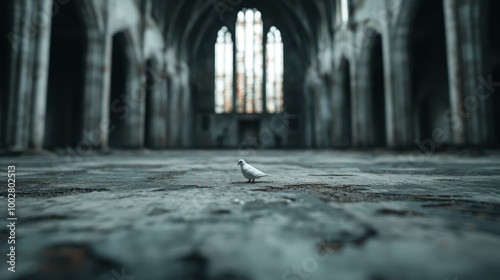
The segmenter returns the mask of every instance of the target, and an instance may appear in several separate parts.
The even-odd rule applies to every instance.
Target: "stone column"
[[[485,73],[483,46],[483,38],[485,34],[480,31],[485,30],[482,9],[485,1],[459,0],[444,0],[445,21],[448,52],[448,67],[450,86],[450,97],[451,113],[447,115],[452,131],[452,140],[455,145],[471,144],[476,145],[485,145],[492,139],[491,130],[491,121],[488,117],[488,101],[484,92],[480,90],[484,81],[488,80],[488,73]]]
[[[395,117],[395,94],[392,81],[393,76],[394,76],[391,61],[392,50],[390,46],[391,42],[390,32],[388,28],[389,25],[387,23],[390,20],[386,18],[386,24],[382,26],[383,28],[381,36],[382,40],[383,63],[384,75],[384,90],[385,112],[386,132],[387,146],[393,148],[399,146],[397,134],[396,124],[397,120]]]
[[[83,120],[83,141],[95,148],[103,149],[108,147],[109,131],[110,124],[109,121],[109,107],[110,91],[109,87],[111,70],[111,41],[104,32],[101,32],[95,28],[90,27],[87,32],[87,48],[85,62],[86,72],[85,70]]]
[[[324,78],[320,74],[315,63],[308,69],[305,85],[306,85],[306,94],[311,98],[312,114],[311,119],[313,130],[312,130],[315,148],[326,148],[330,146],[328,131],[330,127],[329,123],[330,117],[329,107],[330,103],[328,99],[328,88]]]
[[[14,12],[13,21],[13,30],[11,38],[12,48],[13,46],[11,61],[11,80],[9,88],[9,99],[6,134],[6,148],[9,150],[24,150],[28,148],[29,142],[31,104],[33,64],[34,42],[35,33],[31,21],[37,3],[28,0],[13,1],[13,8]]]
[[[350,73],[347,73],[347,63],[349,63],[346,59],[342,58],[339,64],[336,68],[336,73],[333,78],[334,78],[333,87],[331,95],[332,126],[331,141],[333,147],[338,148],[344,148],[348,147],[352,144],[350,140],[351,136],[352,132],[350,118],[345,118],[347,114],[351,114],[351,109],[348,105],[347,100],[349,92],[345,92],[344,84],[345,78],[350,79]],[[350,81],[348,85],[351,85]]]
[[[412,117],[412,105],[410,83],[410,70],[411,66],[409,62],[409,45],[408,45],[411,14],[417,1],[405,1],[402,7],[404,8],[398,16],[399,20],[392,21],[389,31],[387,50],[390,54],[385,56],[390,66],[386,67],[386,75],[389,75],[390,86],[386,83],[392,91],[391,97],[392,105],[392,136],[390,142],[392,147],[406,147],[415,145],[414,132],[414,125]]]
[[[168,113],[168,90],[166,78],[161,75],[160,71],[156,70],[154,76],[155,82],[155,86],[151,93],[153,95],[150,100],[151,102],[151,112],[150,129],[149,129],[151,141],[151,147],[157,149],[165,149],[167,146],[167,135]]]
[[[145,121],[148,128],[149,133],[148,138],[151,140],[146,144],[150,147],[156,149],[162,149],[166,148],[167,126],[167,88],[166,77],[156,68],[146,70],[151,74],[154,81],[153,85],[146,84],[151,95],[149,101],[150,115],[150,119]],[[155,66],[158,64],[154,63]]]
[[[445,23],[447,47],[447,55],[450,90],[450,103],[451,113],[449,118],[452,135],[452,143],[456,145],[461,145],[465,144],[464,120],[459,111],[460,109],[460,105],[463,99],[462,72],[461,74],[460,44],[458,30],[458,20],[459,22],[457,6],[458,1],[451,0],[444,0]]]
[[[144,147],[144,125],[145,97],[146,91],[142,77],[143,68],[138,58],[134,58],[130,57],[129,60],[130,64],[127,75],[126,94],[126,103],[130,110],[130,113],[125,122],[127,132],[127,139],[123,139],[123,148],[136,149]],[[127,46],[127,48],[132,48],[132,46]]]
[[[303,123],[304,125],[304,148],[314,148],[314,122],[313,101],[311,96],[312,94],[306,81],[304,84],[303,92],[304,96],[305,106],[304,104],[305,111]]]
[[[369,147],[372,143],[372,138],[373,122],[372,124],[373,108],[372,104],[373,98],[371,88],[371,69],[370,60],[373,46],[372,42],[372,38],[368,37],[364,39],[370,42],[365,42],[363,46],[357,46],[359,53],[356,58],[358,60],[353,64],[357,64],[356,69],[354,82],[355,94],[353,94],[353,102],[354,108],[353,117],[355,120],[355,126],[353,127],[356,136],[354,142],[356,147]]]
[[[45,130],[45,122],[47,95],[47,90],[49,67],[51,28],[52,9],[53,1],[51,0],[40,0],[35,8],[37,10],[33,18],[33,22],[36,28],[35,40],[36,46],[34,46],[35,55],[34,60],[33,90],[32,97],[33,99],[31,120],[30,137],[29,146],[35,149],[43,149]]]
[[[192,115],[191,92],[189,81],[189,69],[187,65],[183,62],[181,66],[181,71],[180,75],[181,83],[181,110],[180,119],[182,120],[181,125],[181,148],[187,148],[191,147],[193,131]]]
[[[352,133],[352,147],[358,147],[363,146],[364,142],[364,135],[360,132],[362,128],[362,120],[360,117],[360,103],[362,100],[360,94],[360,88],[357,84],[360,75],[359,70],[359,66],[356,60],[355,53],[356,52],[352,51],[350,56],[351,60],[350,68],[351,76],[351,101]]]
[[[321,77],[321,83],[319,86],[317,94],[318,110],[319,115],[320,113],[320,122],[321,128],[319,137],[320,141],[320,148],[330,148],[331,139],[330,141],[331,133],[331,125],[332,115],[330,110],[331,106],[331,102],[330,98],[332,87],[331,82],[328,77],[329,74],[324,74],[326,75]]]
[[[168,123],[168,144],[169,148],[176,148],[180,146],[180,127],[181,123],[180,116],[180,100],[181,88],[178,70],[178,67],[174,66],[173,68],[175,72],[170,72],[169,81],[169,98],[168,102],[169,108],[168,116],[169,114]],[[170,61],[166,63],[175,63],[177,62]]]
[[[336,67],[333,76],[334,81],[330,99],[331,100],[330,109],[332,113],[331,132],[330,138],[331,142],[331,146],[335,148],[342,147],[341,137],[342,133],[341,128],[342,127],[341,112],[342,105],[340,104],[344,101],[342,100],[343,90],[341,84],[343,74],[340,67]]]

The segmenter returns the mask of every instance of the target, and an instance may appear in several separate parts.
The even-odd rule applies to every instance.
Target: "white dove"
[[[237,165],[240,165],[242,174],[243,174],[245,178],[249,179],[248,183],[252,182],[253,183],[257,178],[261,178],[267,176],[269,176],[269,174],[264,173],[247,163],[242,159],[240,159]]]

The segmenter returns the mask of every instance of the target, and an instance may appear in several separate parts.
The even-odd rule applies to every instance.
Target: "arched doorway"
[[[127,52],[127,40],[125,32],[119,32],[112,37],[112,53],[111,76],[110,103],[109,118],[110,122],[109,147],[114,148],[123,148],[125,144],[125,138],[127,135],[126,119],[130,116],[130,109],[126,102],[126,96],[128,72],[130,65],[129,58]]]
[[[6,124],[7,120],[8,100],[8,96],[10,80],[10,71],[12,46],[7,35],[12,32],[13,10],[12,1],[0,1],[0,34],[3,34],[0,38],[0,73],[2,73],[0,76],[0,148],[5,147]]]
[[[382,42],[382,37],[380,33],[376,33],[373,38],[372,52],[370,56],[370,71],[371,75],[370,79],[371,101],[371,118],[372,126],[371,124],[372,134],[372,146],[377,147],[385,147],[387,144],[386,134],[387,136],[386,125],[386,110],[385,106],[384,65]]]
[[[410,59],[409,64],[411,75],[411,99],[413,111],[412,115],[414,128],[414,135],[419,140],[432,139],[432,132],[436,129],[443,129],[450,139],[451,135],[449,122],[445,119],[444,115],[450,108],[447,55],[443,3],[442,1],[419,1],[416,7],[416,11],[415,16],[410,24],[409,40],[410,52]]]
[[[85,53],[87,44],[85,28],[77,6],[74,2],[69,2],[65,5],[61,6],[54,1],[54,5],[59,5],[59,11],[57,16],[53,17],[51,34],[49,72],[47,95],[45,130],[45,139],[44,144],[45,148],[63,148],[69,146],[76,146],[82,138],[83,90]]]

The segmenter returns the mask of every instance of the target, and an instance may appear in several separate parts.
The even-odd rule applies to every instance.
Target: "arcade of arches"
[[[48,0],[32,1],[1,1],[0,67],[3,74],[0,78],[0,149],[10,151],[37,150],[84,146],[98,149],[239,148],[252,137],[259,146],[270,148],[395,148],[414,147],[418,142],[433,141],[438,145],[492,147],[500,145],[500,126],[498,88],[500,61],[500,46],[496,32],[500,27],[498,1],[357,0],[267,1],[232,1],[228,2],[157,0],[82,0],[76,1]]]

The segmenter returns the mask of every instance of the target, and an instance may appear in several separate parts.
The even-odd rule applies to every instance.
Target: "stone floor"
[[[475,153],[444,153],[423,157],[387,152],[289,151],[258,151],[251,153],[232,151],[139,151],[81,157],[74,155],[27,155],[0,158],[0,166],[6,172],[7,165],[15,163],[17,172],[16,273],[7,272],[6,256],[8,231],[4,225],[0,227],[0,250],[2,254],[0,265],[0,279],[127,279],[148,280],[185,279],[237,280],[307,279],[430,280],[500,279],[500,154],[487,152]],[[248,185],[236,165],[239,158],[245,158],[249,163],[273,176]],[[0,205],[7,209],[6,186],[0,189]],[[0,220],[6,224],[6,211],[1,209]]]

